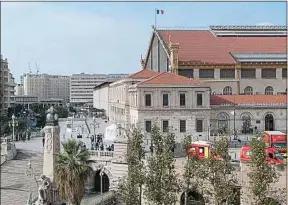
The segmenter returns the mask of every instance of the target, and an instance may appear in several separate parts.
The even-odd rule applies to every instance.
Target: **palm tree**
[[[63,200],[68,202],[73,205],[79,205],[83,197],[84,193],[85,186],[85,182],[91,173],[92,169],[89,164],[89,160],[90,154],[88,150],[84,147],[84,143],[80,141],[77,141],[73,139],[69,139],[69,140],[63,143],[62,144],[64,151],[57,155],[56,162],[56,174],[55,178],[59,188],[60,194]]]

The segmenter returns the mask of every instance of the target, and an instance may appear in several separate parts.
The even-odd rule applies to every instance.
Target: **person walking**
[[[45,144],[45,137],[43,137],[42,140],[43,148]]]

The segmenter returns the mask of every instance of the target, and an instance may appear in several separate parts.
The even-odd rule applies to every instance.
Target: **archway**
[[[274,131],[274,118],[272,114],[268,114],[266,115],[265,116],[265,130],[268,131]]]
[[[249,113],[244,113],[241,115],[242,125],[242,133],[244,134],[253,133],[253,129],[251,129],[251,119],[252,121],[250,113],[248,114]]]
[[[102,193],[108,192],[109,190],[110,183],[109,178],[105,172],[103,172],[102,179]],[[101,178],[100,174],[101,170],[97,170],[99,171],[96,171],[94,184],[94,188],[96,192],[101,192]]]
[[[205,201],[203,196],[199,193],[195,191],[189,191],[187,194],[187,201],[186,205],[205,205]],[[185,193],[186,192],[182,193],[180,201],[180,205],[185,205]]]

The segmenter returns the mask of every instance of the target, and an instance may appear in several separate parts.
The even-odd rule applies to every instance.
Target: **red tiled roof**
[[[144,69],[140,71],[135,73],[128,76],[128,78],[137,79],[144,79],[151,78],[151,77],[156,75],[160,73],[159,72],[151,71],[153,70]]]
[[[196,79],[190,78],[189,78],[175,74],[168,72],[161,72],[161,73],[139,83],[140,84],[148,84],[167,85],[199,85],[200,83],[200,81]]]
[[[240,104],[286,104],[287,102],[287,95],[215,95],[211,96],[210,104],[213,105],[230,104],[234,104],[234,102],[239,105]]]
[[[193,62],[193,61],[201,63],[234,64],[236,62],[230,54],[229,52],[261,53],[286,53],[286,43],[287,37],[219,37],[215,36],[208,30],[158,30],[159,34],[163,39],[166,45],[169,45],[169,35],[172,43],[180,43],[179,56],[179,61]]]

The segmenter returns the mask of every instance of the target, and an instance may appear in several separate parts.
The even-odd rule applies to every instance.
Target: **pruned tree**
[[[272,185],[279,180],[279,175],[276,170],[274,165],[269,164],[266,160],[266,146],[264,141],[260,139],[254,139],[251,141],[252,153],[252,162],[250,165],[250,172],[248,173],[249,179],[249,187],[251,191],[253,202],[251,202],[255,205],[273,205],[278,203],[276,201],[267,196],[273,196],[273,198],[278,198],[279,202],[283,200],[281,196],[286,190],[278,190],[272,189]]]
[[[128,168],[128,172],[127,176],[120,181],[118,189],[118,195],[121,201],[122,201],[127,205],[133,205],[137,204],[141,205],[142,191],[142,187],[144,183],[145,175],[143,159],[144,155],[144,151],[142,147],[144,136],[139,128],[134,128],[131,134],[128,139],[129,139],[126,159],[127,159]]]
[[[179,185],[178,176],[175,169],[174,149],[175,145],[175,135],[170,132],[165,133],[161,133],[158,127],[154,125],[152,128],[151,139],[152,141],[153,151],[147,161],[146,180],[144,193],[147,200],[149,204],[161,205],[165,204],[166,205],[175,204],[177,200],[177,194],[179,190]]]

